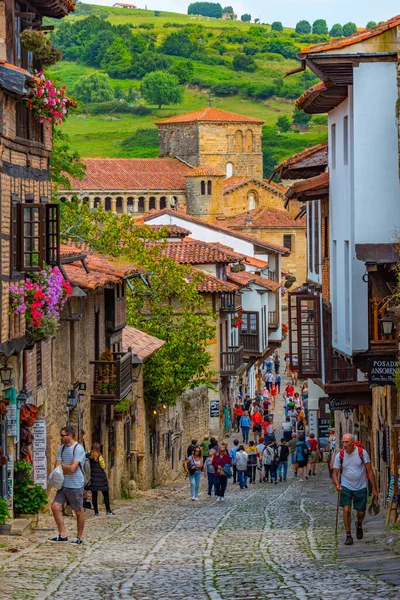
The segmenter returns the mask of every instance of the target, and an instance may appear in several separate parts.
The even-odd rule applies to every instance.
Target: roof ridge
[[[187,122],[197,122],[201,121],[208,122],[228,121],[233,122],[248,122],[264,124],[264,120],[236,113],[222,109],[211,107],[206,107],[190,112],[155,121],[155,125],[169,124]]]

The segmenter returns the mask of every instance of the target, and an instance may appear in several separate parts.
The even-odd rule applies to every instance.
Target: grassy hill
[[[209,99],[215,107],[264,119],[266,124],[263,146],[267,176],[271,164],[291,154],[326,138],[326,127],[322,118],[311,124],[309,133],[291,132],[279,135],[276,126],[277,117],[284,115],[292,116],[294,99],[316,81],[310,73],[284,78],[286,72],[299,66],[295,56],[301,46],[322,39],[315,36],[300,36],[288,28],[280,33],[271,31],[270,26],[215,19],[199,16],[144,10],[126,10],[78,3],[76,12],[61,22],[52,21],[56,29],[53,35],[54,44],[63,51],[65,59],[47,71],[51,77],[66,85],[69,91],[76,92],[82,75],[107,72],[111,77],[110,82],[117,95],[123,97],[131,107],[145,105],[147,114],[120,114],[117,102],[104,104],[103,108],[85,103],[80,104],[81,114],[76,112],[68,118],[63,128],[70,135],[73,147],[84,157],[92,156],[107,157],[158,156],[158,146],[154,123],[157,119],[195,110],[206,106]],[[160,109],[148,105],[140,96],[140,80],[143,73],[136,68],[146,56],[163,62],[163,70],[174,71],[177,65],[190,63],[191,74],[187,79],[182,103]],[[126,63],[126,51],[121,54],[121,63],[104,61],[105,53],[116,37],[128,46],[131,58]],[[235,70],[233,60],[237,54],[251,58],[250,71]],[[171,48],[171,34],[180,34],[179,43]],[[99,44],[101,35],[106,40],[102,48]]]

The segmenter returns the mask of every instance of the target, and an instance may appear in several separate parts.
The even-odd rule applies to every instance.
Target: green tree
[[[376,26],[378,24],[374,21],[369,21],[366,26],[367,29],[369,29]]]
[[[207,2],[196,2],[189,5],[188,10],[188,14],[192,14],[206,16],[216,18],[222,18],[222,8],[221,4],[217,3]]]
[[[288,116],[287,115],[283,115],[278,118],[276,124],[277,128],[278,128],[284,132],[288,132],[290,130],[291,126],[291,122]]]
[[[119,100],[123,98],[124,94],[124,93],[123,89],[121,85],[117,84],[114,89],[114,95],[116,100]]]
[[[357,32],[357,28],[356,24],[352,22],[349,22],[343,25],[343,35],[346,37],[348,37],[356,33]]]
[[[305,111],[299,110],[296,106],[293,113],[293,123],[296,125],[307,125],[311,122],[312,115],[309,114],[304,112]]]
[[[337,23],[338,24],[334,24],[331,29],[329,35],[332,37],[336,38],[343,37],[343,28],[341,24]]]
[[[60,189],[72,190],[70,178],[78,179],[82,180],[84,178],[86,167],[80,160],[79,154],[75,151],[71,151],[69,137],[58,128],[54,128],[53,133],[53,146],[50,161],[50,177],[52,184],[52,193],[54,198],[57,198],[59,188]]]
[[[241,21],[246,22],[250,22],[251,20],[251,15],[248,13],[246,13],[241,16]]]
[[[281,22],[274,21],[271,26],[271,30],[279,32],[282,32],[283,30],[283,26]]]
[[[222,9],[223,13],[234,14],[234,11],[232,6],[228,6]]]
[[[328,29],[327,22],[323,19],[317,19],[313,24],[312,29],[312,33],[318,35],[327,35],[328,33]]]
[[[170,69],[170,73],[174,74],[177,77],[180,84],[189,83],[193,77],[194,70],[192,61],[187,61],[179,60],[181,61],[176,61]]]
[[[160,238],[164,234],[155,234],[146,226],[138,227],[130,215],[115,215],[100,208],[90,212],[88,206],[75,203],[64,203],[61,208],[62,239],[87,243],[92,250],[116,257],[121,257],[141,266],[149,275],[150,286],[146,287],[139,278],[130,280],[133,288],[127,297],[127,321],[129,325],[140,329],[165,341],[165,345],[147,361],[144,373],[144,395],[148,403],[156,404],[160,402],[173,405],[179,396],[189,387],[193,388],[203,384],[210,385],[212,374],[210,370],[211,357],[208,348],[209,341],[214,338],[216,325],[215,316],[206,306],[203,298],[197,291],[197,286],[205,276],[199,271],[195,271],[190,265],[179,265],[163,253],[165,243]]]
[[[87,103],[90,102],[106,102],[114,99],[114,92],[110,83],[109,75],[102,73],[92,73],[92,74],[79,77],[73,89],[74,95],[80,100]]]
[[[132,57],[127,45],[123,39],[119,38],[115,38],[111,45],[110,45],[106,51],[103,59],[101,62],[101,68],[111,75],[118,74],[121,70],[126,69],[131,65]]]
[[[184,57],[189,58],[193,56],[199,49],[199,45],[196,41],[192,41],[187,33],[183,31],[178,31],[167,36],[161,46],[160,51],[168,55],[172,55]]]
[[[233,68],[235,71],[239,71],[254,72],[256,69],[256,63],[252,57],[242,53],[238,53],[234,56],[233,63]]]
[[[161,71],[156,71],[146,75],[143,79],[141,85],[141,92],[144,98],[151,104],[155,104],[160,108],[164,105],[177,104],[183,100],[183,91],[178,79],[175,75]]]
[[[311,24],[306,20],[300,20],[296,25],[295,31],[299,34],[307,34],[311,33],[312,29]]]

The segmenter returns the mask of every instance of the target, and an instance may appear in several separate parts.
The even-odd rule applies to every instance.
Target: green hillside
[[[157,119],[202,108],[209,102],[216,107],[261,118],[266,121],[264,148],[267,175],[272,164],[290,154],[325,139],[327,130],[322,117],[311,123],[308,132],[292,131],[279,135],[276,125],[277,118],[286,114],[291,120],[294,107],[294,99],[317,80],[308,72],[285,78],[285,73],[297,67],[296,55],[301,46],[323,40],[321,36],[296,34],[293,30],[271,31],[270,25],[256,25],[239,21],[226,21],[199,16],[146,10],[126,10],[78,3],[76,12],[61,22],[47,20],[56,27],[52,37],[53,44],[63,52],[63,60],[47,71],[50,76],[67,86],[69,93],[80,99],[79,110],[69,117],[63,130],[70,135],[73,147],[83,156],[115,157],[158,156],[158,146],[154,123]],[[140,87],[143,76],[153,70],[174,74],[185,89],[181,103],[159,108],[152,106],[141,97]],[[84,92],[83,75],[104,74],[106,89],[91,95]]]

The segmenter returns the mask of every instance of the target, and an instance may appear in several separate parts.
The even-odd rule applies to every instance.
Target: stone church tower
[[[263,160],[261,142],[263,121],[255,118],[237,114],[214,108],[209,107],[201,110],[156,122],[159,130],[160,144],[160,157],[174,157],[179,158],[193,166],[209,166],[221,171],[227,178],[249,176],[259,180],[263,180]]]
[[[185,176],[186,180],[187,200],[187,214],[202,219],[207,222],[214,223],[218,217],[220,218],[224,216],[223,194],[225,174],[212,167],[204,166],[206,167],[199,166]]]

